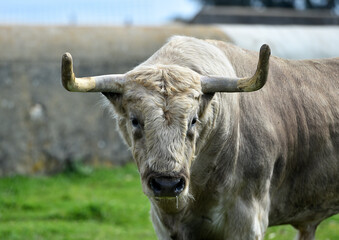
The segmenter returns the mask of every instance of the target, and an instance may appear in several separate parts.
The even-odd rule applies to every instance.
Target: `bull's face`
[[[202,97],[202,92],[209,95],[218,92],[246,92],[255,91],[263,87],[267,79],[270,50],[266,44],[261,47],[257,69],[253,77],[243,78],[235,78],[233,70],[228,72],[229,76],[202,76],[186,67],[181,67],[177,65],[162,65],[140,66],[126,74],[117,74],[80,78],[76,78],[73,71],[72,56],[68,53],[64,54],[62,61],[62,84],[67,90],[85,92],[91,91],[98,92],[103,92],[114,106],[121,132],[131,149],[141,175],[143,190],[153,203],[165,212],[177,212],[182,210],[189,200],[190,192],[190,167],[196,154],[197,139],[204,126],[204,117],[209,114],[204,114],[208,107],[207,100]]]
[[[124,94],[105,94],[114,105],[118,118],[118,123],[121,131],[132,152],[140,173],[144,193],[153,201],[160,205],[165,201],[167,211],[180,210],[189,199],[190,165],[194,161],[196,140],[198,135],[199,115],[199,104],[201,96],[200,76],[191,70],[176,66],[166,66],[160,65],[151,67],[140,67],[127,75]]]

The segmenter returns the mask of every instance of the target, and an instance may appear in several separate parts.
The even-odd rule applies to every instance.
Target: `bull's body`
[[[291,224],[299,229],[304,237],[311,235],[321,221],[339,211],[339,79],[339,59],[299,61],[289,61],[273,57],[270,61],[270,71],[267,83],[261,91],[250,93],[216,93],[213,100],[214,113],[210,113],[209,124],[204,125],[204,134],[199,137],[204,139],[198,142],[197,155],[191,167],[191,190],[195,200],[190,203],[184,213],[172,215],[163,214],[152,207],[153,222],[161,239],[167,239],[171,236],[178,236],[173,239],[254,239],[263,235],[267,225]],[[225,59],[213,59],[217,64],[211,64],[211,59],[201,57],[207,49],[190,39],[186,39],[184,45],[180,40],[178,46],[174,46],[175,40],[166,45],[170,49],[162,49],[144,64],[176,64],[187,66],[203,75],[224,75],[227,70],[219,69],[217,65]],[[258,54],[240,49],[232,45],[214,41],[209,42],[218,47],[228,58],[237,76],[241,77],[253,74]],[[183,55],[190,59],[186,62],[182,63]],[[169,63],[169,54],[174,60]]]
[[[151,87],[151,69],[159,69],[170,72],[178,66],[192,70],[202,76],[218,76],[243,77],[252,74],[257,60],[257,53],[247,51],[226,43],[215,41],[204,41],[183,37],[175,37],[149,59],[128,74],[129,84],[125,88],[123,96],[106,94],[115,107],[121,132],[132,151],[138,165],[145,193],[150,197],[152,220],[159,239],[262,239],[268,226],[284,224],[291,224],[299,229],[300,239],[313,239],[316,226],[324,219],[339,212],[339,59],[296,61],[290,61],[272,57],[267,83],[260,91],[249,93],[226,93],[204,94],[199,99],[199,124],[193,130],[187,129],[187,112],[196,107],[193,100],[186,100],[195,94],[188,89],[199,88],[195,82],[188,83],[187,95],[181,81],[191,81],[184,77],[177,83],[179,91],[172,95],[169,91],[174,87],[164,80],[158,79],[161,91]],[[157,186],[149,182],[148,177],[154,173],[169,176],[185,173],[189,182],[182,193],[175,198],[157,197]],[[131,111],[144,120],[142,127],[138,130],[137,122],[132,122],[134,128],[128,123]],[[164,100],[168,109],[160,108]],[[185,123],[175,127],[176,121]],[[187,101],[191,104],[188,108],[183,102]],[[189,134],[194,140],[187,140]],[[190,147],[192,141],[194,146]]]

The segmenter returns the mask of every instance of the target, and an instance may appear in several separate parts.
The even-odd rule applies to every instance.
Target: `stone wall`
[[[34,174],[51,173],[62,170],[67,163],[78,161],[99,165],[112,165],[123,164],[131,160],[130,154],[116,130],[115,122],[100,105],[101,93],[70,93],[62,88],[60,81],[61,56],[65,51],[71,52],[74,60],[74,70],[78,76],[106,74],[113,73],[124,73],[146,59],[166,42],[167,38],[175,34],[194,36],[201,38],[208,38],[229,40],[223,32],[213,27],[190,26],[134,27],[65,27],[7,26],[0,26],[0,176],[16,174]]]

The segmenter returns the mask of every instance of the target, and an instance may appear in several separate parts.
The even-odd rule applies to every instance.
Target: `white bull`
[[[227,43],[209,40],[205,41],[187,37],[174,37],[146,61],[126,74],[79,78],[74,77],[71,55],[67,54],[63,56],[62,78],[65,88],[71,91],[100,91],[108,98],[114,107],[121,133],[131,149],[140,173],[144,192],[150,199],[153,224],[159,239],[262,239],[268,226],[283,224],[291,224],[299,230],[299,239],[313,239],[317,225],[324,219],[339,212],[339,90],[339,59],[292,61],[272,57],[269,62],[270,48],[264,44],[260,53],[258,67],[253,77],[248,77],[254,70],[258,57],[257,53],[244,50]]]

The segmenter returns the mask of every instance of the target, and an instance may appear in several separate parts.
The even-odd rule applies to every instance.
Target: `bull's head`
[[[205,95],[211,96],[216,92],[249,92],[258,90],[264,85],[267,79],[270,50],[266,44],[261,47],[257,69],[254,75],[248,78],[234,78],[203,76],[188,68],[175,65],[141,65],[126,74],[76,78],[73,72],[72,58],[69,53],[64,54],[62,61],[62,83],[67,90],[81,92],[102,92],[114,106],[121,132],[131,149],[140,173],[144,192],[156,206],[167,212],[176,212],[181,210],[189,199],[190,193],[190,168],[195,156],[198,136],[203,129],[203,125],[200,121],[207,107]]]

